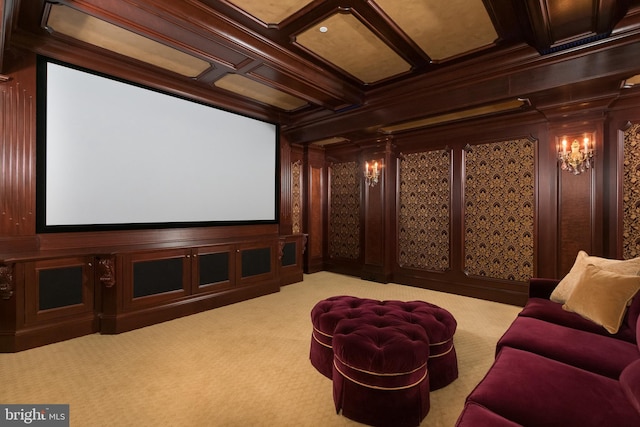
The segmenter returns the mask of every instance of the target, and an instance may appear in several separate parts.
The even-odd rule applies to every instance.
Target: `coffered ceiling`
[[[323,0],[60,0],[5,0],[1,2],[2,26],[0,33],[0,73],[11,73],[12,50],[23,48],[65,59],[71,51],[88,53],[75,61],[88,68],[108,68],[101,62],[118,61],[141,75],[145,72],[178,82],[205,100],[214,99],[249,114],[279,121],[297,143],[315,139],[342,141],[344,136],[321,130],[323,121],[380,103],[391,105],[419,89],[428,93],[451,91],[452,99],[465,90],[469,97],[409,114],[389,113],[386,120],[380,117],[365,123],[379,132],[395,132],[406,128],[530,106],[523,96],[561,86],[562,79],[553,83],[546,81],[527,93],[517,93],[513,90],[494,91],[495,96],[473,95],[468,82],[476,81],[480,92],[491,83],[482,83],[502,73],[518,71],[545,61],[558,62],[558,54],[596,48],[612,38],[638,37],[640,6],[639,0]],[[631,64],[618,76],[615,85],[639,73]],[[316,132],[293,131],[317,122]]]

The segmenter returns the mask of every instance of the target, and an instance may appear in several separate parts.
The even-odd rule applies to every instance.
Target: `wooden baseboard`
[[[19,330],[15,332],[8,332],[0,333],[0,353],[12,353],[42,346],[99,332],[99,320],[97,316],[91,315],[60,322],[54,322],[43,325],[25,328]]]
[[[271,280],[215,293],[205,294],[177,301],[128,312],[101,316],[100,331],[103,334],[117,334],[186,316],[276,292],[280,290],[279,281]]]

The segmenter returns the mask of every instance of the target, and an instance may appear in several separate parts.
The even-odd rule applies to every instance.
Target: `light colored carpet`
[[[318,300],[337,295],[350,295],[380,299],[423,300],[436,304],[450,311],[459,322],[454,341],[458,357],[460,377],[449,386],[431,393],[431,409],[421,426],[453,426],[463,407],[464,399],[482,378],[492,363],[496,342],[520,311],[518,307],[396,284],[381,284],[326,272],[304,275],[304,281],[284,287],[277,293],[118,335],[91,335],[14,354],[0,354],[0,404],[70,404],[71,426],[355,426],[359,424],[336,414],[332,398],[332,382],[312,368],[308,358],[311,335],[310,311]]]

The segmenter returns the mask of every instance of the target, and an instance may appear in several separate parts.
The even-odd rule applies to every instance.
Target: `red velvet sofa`
[[[611,334],[601,326],[574,313],[563,309],[562,304],[551,301],[549,297],[559,281],[551,279],[531,279],[528,302],[497,344],[495,361],[485,377],[467,397],[464,409],[457,422],[457,427],[544,426],[618,426],[640,426],[640,294],[633,298],[616,334]]]

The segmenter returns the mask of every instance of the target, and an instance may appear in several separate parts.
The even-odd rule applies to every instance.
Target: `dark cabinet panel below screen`
[[[139,262],[134,262],[133,273],[133,296],[136,298],[183,289],[183,262],[182,258],[170,258],[158,260]]]

